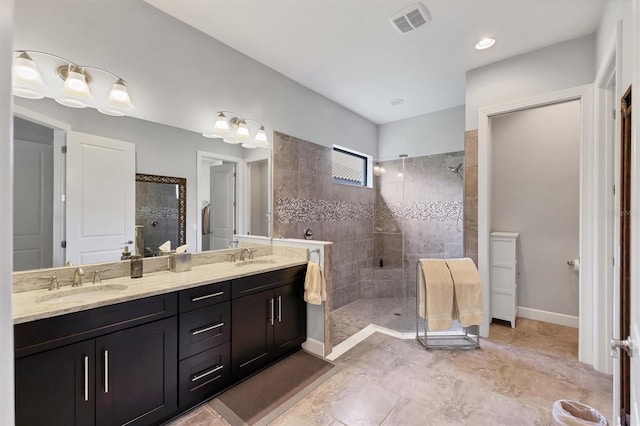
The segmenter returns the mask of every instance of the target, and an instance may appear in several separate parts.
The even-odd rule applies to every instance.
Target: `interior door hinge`
[[[68,146],[64,145],[62,146],[61,147],[61,153],[63,154],[67,154],[67,147]]]
[[[66,240],[62,240],[64,241],[61,241],[61,248],[66,248],[67,244]]]
[[[616,117],[616,109],[613,109],[613,118],[615,121]]]
[[[613,195],[617,194],[616,193],[616,185],[613,185]]]

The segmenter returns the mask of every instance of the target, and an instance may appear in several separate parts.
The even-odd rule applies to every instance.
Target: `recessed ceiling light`
[[[495,44],[496,40],[493,38],[484,38],[476,43],[475,48],[478,50],[483,50],[491,47]]]
[[[392,106],[396,106],[401,104],[405,101],[403,99],[399,98],[395,98],[390,101],[390,103]]]

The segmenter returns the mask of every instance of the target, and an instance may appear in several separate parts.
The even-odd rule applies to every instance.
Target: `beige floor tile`
[[[448,425],[452,426],[464,424],[438,412],[433,410],[428,406],[403,397],[398,402],[391,411],[382,424],[386,426],[410,426],[414,425],[429,426],[439,426]]]

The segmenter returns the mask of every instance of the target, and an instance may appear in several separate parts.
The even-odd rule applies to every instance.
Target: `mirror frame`
[[[178,246],[186,244],[186,178],[181,178],[165,176],[155,175],[136,173],[136,182],[142,182],[178,185]]]

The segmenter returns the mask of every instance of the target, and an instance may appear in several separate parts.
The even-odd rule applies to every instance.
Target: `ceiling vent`
[[[391,24],[396,30],[402,34],[410,32],[422,26],[431,21],[431,17],[429,11],[423,3],[417,3],[395,14],[390,19]]]

